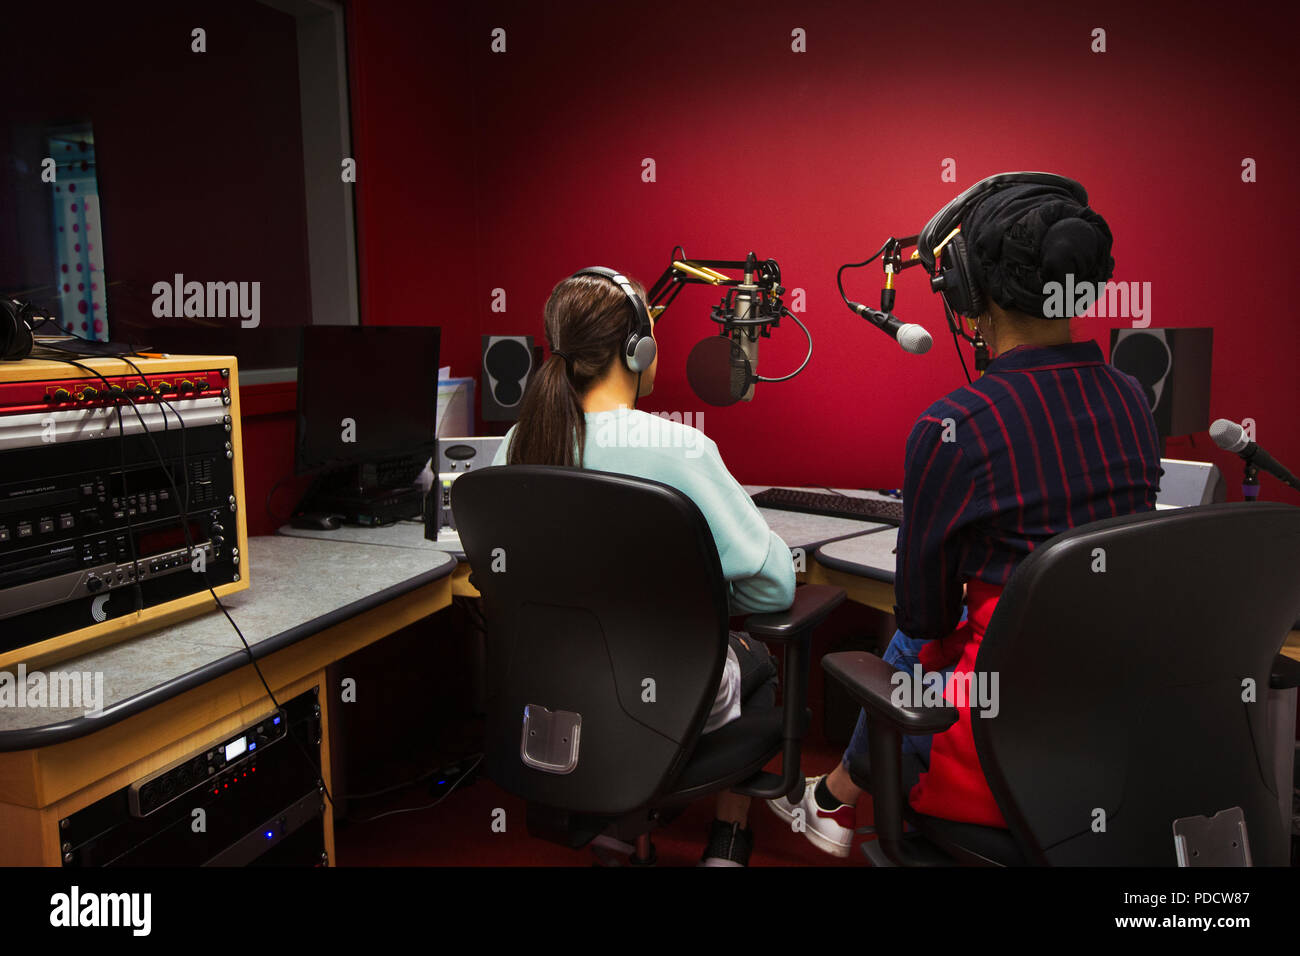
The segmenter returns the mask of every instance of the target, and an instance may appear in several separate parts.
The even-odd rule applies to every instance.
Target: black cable
[[[772,377],[754,376],[755,381],[770,383],[787,381],[798,375],[806,366],[810,360],[813,350],[813,342],[810,332],[794,313],[783,307],[782,312],[793,320],[804,332],[808,340],[808,351],[802,363],[793,372],[781,377]]]
[[[210,580],[208,567],[205,561],[203,568],[203,581],[217,606],[240,638],[252,666],[276,710],[284,709],[271,689],[245,636],[217,594]],[[188,550],[192,559],[195,550],[189,527],[189,470],[185,455],[185,436],[186,426],[180,412],[160,395],[156,395],[156,400],[176,414],[181,430],[182,457],[181,463],[186,489],[184,498],[185,510],[181,522]],[[141,425],[177,499],[182,500],[175,481],[148,429],[141,416]],[[335,802],[323,778],[322,768],[317,767],[310,754],[296,736],[289,734],[314,770],[319,774],[321,788],[332,806]],[[131,367],[145,380],[144,373],[128,358],[122,355],[121,360]],[[166,416],[164,412],[164,424],[166,429]]]
[[[277,526],[282,525],[288,522],[292,519],[292,515],[283,518],[273,511],[272,506],[272,502],[275,492],[287,481],[291,478],[300,477],[295,474],[282,476],[274,482],[270,489],[265,497],[264,504],[266,513]],[[293,511],[297,511],[297,505]]]
[[[957,352],[967,384],[972,384],[971,376],[964,360],[964,356],[960,349],[960,342],[958,337],[960,327],[946,299],[942,299],[945,312],[953,338],[955,348]]]
[[[346,799],[354,801],[369,799],[380,796],[416,785],[425,781],[445,770],[447,765],[443,764],[428,771],[416,778],[389,786],[382,789],[360,794],[348,794]],[[474,754],[475,768],[482,759],[484,754]],[[470,757],[461,757],[456,762],[458,763]]]
[[[139,581],[140,567],[131,517],[132,510],[128,500],[126,471],[125,438],[121,409],[120,398],[131,401],[125,389],[121,390],[121,396],[114,395],[113,390],[114,386],[101,374],[92,368],[70,359],[56,358],[51,360],[69,364],[95,376],[104,384],[106,396],[112,399],[118,425],[120,462],[119,470],[122,486],[122,507],[126,520],[132,567],[132,591],[135,601],[134,611],[138,612],[143,609],[143,592]],[[134,401],[130,407],[135,408]],[[136,410],[137,418],[140,413]]]
[[[876,253],[867,259],[857,263],[848,263],[841,265],[837,271],[837,287],[845,305],[849,307],[849,302],[843,288],[842,278],[843,272],[847,269],[864,267],[869,264],[881,255],[890,244],[888,239]]]
[[[125,351],[102,349],[90,350],[69,348],[49,342],[34,343],[32,358],[38,358],[42,357],[34,354],[36,348],[65,355],[70,355],[81,358],[102,358],[123,359],[127,356],[139,354],[134,346],[124,346]],[[88,341],[64,329],[64,334],[79,341]],[[50,361],[59,361],[60,359],[51,356]],[[46,321],[53,321],[48,316]],[[112,343],[101,343],[106,346]]]
[[[174,407],[159,396],[155,396],[160,403],[166,405],[177,417],[182,430],[182,470],[185,477],[186,493],[182,498],[171,470],[161,452],[135,402],[131,400],[131,407],[136,415],[143,433],[168,480],[180,511],[180,502],[189,503],[189,482],[188,467],[184,457],[184,432],[186,427],[182,416]],[[205,562],[203,568],[203,581],[216,604],[241,640],[249,659],[268,696],[276,710],[283,710],[265,678],[246,638],[215,591]],[[321,772],[306,749],[295,735],[289,734],[318,775],[321,789],[332,806],[335,802]],[[137,612],[142,606],[142,594],[138,580],[139,567],[128,507],[127,514],[132,560],[136,575]],[[103,382],[110,395],[112,386],[103,374],[88,366],[70,359],[56,358],[52,360],[72,365],[95,376]],[[188,551],[192,559],[195,549],[189,526],[188,509],[179,516]],[[121,406],[115,402],[118,417],[124,491],[125,495],[125,436],[121,421]],[[143,372],[124,355],[116,357],[133,369],[147,382]]]
[[[384,817],[434,808],[446,799],[478,766],[482,762],[483,756],[479,755],[472,766],[455,781],[441,797],[431,803],[416,807],[395,809],[378,814],[374,816],[351,821],[352,823],[359,824],[375,821]]]

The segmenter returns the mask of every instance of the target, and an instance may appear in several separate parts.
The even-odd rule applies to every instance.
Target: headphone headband
[[[933,273],[936,258],[934,250],[967,216],[972,209],[992,193],[1012,185],[1039,185],[1056,186],[1067,191],[1082,205],[1087,205],[1087,192],[1079,182],[1056,174],[1032,171],[998,173],[976,183],[957,196],[934,215],[918,235],[917,244],[918,257],[929,272]]]
[[[940,293],[951,312],[971,318],[982,314],[988,305],[985,289],[986,278],[982,274],[982,265],[972,250],[972,237],[957,231],[990,196],[1009,187],[1022,186],[1043,186],[1058,190],[1085,207],[1087,203],[1087,191],[1077,181],[1051,173],[1027,171],[996,174],[974,184],[948,203],[930,219],[917,237],[917,256],[931,276],[931,290]],[[936,251],[942,244],[942,266],[936,270],[939,257]]]
[[[628,299],[634,311],[633,327],[624,347],[623,358],[628,368],[639,375],[648,369],[653,362],[656,354],[656,343],[652,336],[652,326],[645,303],[627,278],[619,272],[605,267],[596,266],[576,271],[571,278],[587,275],[603,277],[614,283]]]

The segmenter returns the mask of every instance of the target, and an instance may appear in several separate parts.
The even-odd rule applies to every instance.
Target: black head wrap
[[[1058,187],[1036,184],[1009,186],[990,195],[965,217],[961,228],[986,295],[1000,306],[1044,319],[1045,286],[1052,281],[1065,285],[1067,275],[1072,275],[1074,284],[1107,282],[1113,274],[1112,236],[1105,219],[1089,207],[1080,204]]]

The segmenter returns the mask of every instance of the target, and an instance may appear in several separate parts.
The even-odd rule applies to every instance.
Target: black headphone
[[[17,361],[29,357],[33,347],[32,329],[35,316],[33,309],[30,305],[5,297],[0,299],[0,361]]]
[[[1044,185],[1058,187],[1068,193],[1082,205],[1087,204],[1087,192],[1081,184],[1069,178],[1050,173],[1026,171],[996,174],[974,184],[943,207],[922,229],[917,238],[917,255],[931,276],[931,290],[940,293],[953,313],[970,318],[982,315],[987,306],[981,280],[978,275],[979,265],[971,254],[969,245],[962,233],[953,231],[992,193],[1013,185]],[[936,259],[941,262],[939,270],[935,270]]]
[[[629,370],[639,375],[649,369],[656,357],[657,345],[653,338],[650,318],[644,302],[626,277],[611,269],[603,267],[591,267],[576,272],[571,278],[587,275],[599,276],[610,280],[628,297],[634,312],[634,324],[623,350],[623,359]]]

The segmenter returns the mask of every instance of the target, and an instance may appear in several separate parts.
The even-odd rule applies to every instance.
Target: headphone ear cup
[[[985,309],[984,296],[976,279],[974,265],[967,245],[963,236],[958,234],[949,243],[945,250],[945,272],[949,275],[943,293],[953,311],[960,315],[971,317],[982,315]]]
[[[0,300],[0,359],[7,361],[15,361],[24,359],[31,353],[34,343],[31,329],[27,320],[29,309],[12,300]]]
[[[625,359],[627,366],[632,372],[640,374],[648,370],[653,363],[657,352],[657,344],[653,337],[633,332],[629,338],[625,350]]]

